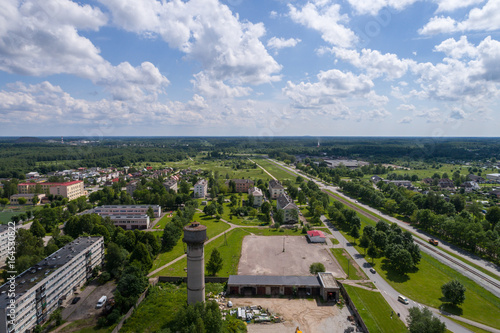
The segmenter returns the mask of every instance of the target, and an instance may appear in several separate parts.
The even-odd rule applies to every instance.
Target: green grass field
[[[294,182],[297,176],[298,175],[293,175],[287,172],[280,168],[275,164],[266,159],[260,158],[255,158],[251,159],[254,161],[258,164],[265,169],[276,178],[281,181],[288,179]]]
[[[5,206],[7,207],[1,209],[0,212],[0,224],[6,224],[10,221],[11,221],[12,216],[19,215],[26,212],[26,211],[30,210],[34,211],[42,208],[44,206],[37,206],[33,207],[32,205],[14,206],[15,205],[11,206]]]
[[[180,238],[177,243],[172,250],[168,252],[164,252],[160,253],[154,261],[151,269],[150,272],[153,271],[166,264],[177,258],[185,253],[185,245],[182,241],[182,238]]]
[[[209,260],[212,249],[218,248],[224,263],[222,270],[218,274],[218,276],[225,277],[237,274],[237,269],[241,253],[241,249],[243,237],[249,234],[248,232],[242,229],[234,229],[227,233],[226,237],[222,236],[215,240],[205,245],[205,264]],[[186,272],[185,270],[187,263],[187,259],[183,257],[183,259],[157,273],[153,276],[186,276]]]
[[[207,227],[207,236],[209,239],[221,233],[230,228],[230,226],[226,223],[222,221],[219,221],[212,217],[204,214],[205,213],[201,213],[197,212],[194,216],[194,221],[198,221],[199,222]]]
[[[348,285],[344,285],[346,290],[361,316],[365,324],[370,332],[405,332],[407,329],[401,319],[395,315],[391,316],[392,309],[380,293]]]
[[[340,264],[345,273],[349,274],[348,279],[353,280],[364,280],[368,278],[363,271],[356,269],[352,263],[353,261],[352,257],[342,248],[331,248],[330,250]]]

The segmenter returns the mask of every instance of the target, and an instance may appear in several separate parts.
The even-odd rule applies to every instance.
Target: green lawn
[[[317,230],[321,231],[325,234],[329,234],[331,235],[332,233],[329,228],[325,227],[314,227],[313,230]]]
[[[369,331],[372,332],[405,332],[407,329],[401,319],[395,314],[391,317],[392,309],[380,293],[348,285],[344,285],[347,292],[356,307]]]
[[[364,280],[368,278],[363,271],[356,269],[352,263],[353,261],[352,257],[342,248],[331,248],[330,250],[340,264],[345,273],[349,273],[348,279],[353,280]]]
[[[288,179],[294,181],[297,176],[298,175],[293,175],[282,169],[275,164],[266,159],[258,158],[254,158],[252,160],[254,161],[258,164],[265,169],[276,178],[281,181]]]
[[[97,328],[94,324],[93,317],[88,319],[84,319],[75,321],[66,326],[59,331],[63,333],[75,332],[84,333],[105,333],[112,332],[116,325],[113,325],[109,327]]]
[[[414,273],[409,273],[404,276],[393,273],[381,258],[375,259],[375,266],[379,267],[376,271],[385,278],[392,287],[402,294],[416,301],[435,308],[440,308],[443,304],[441,286],[445,283],[453,279],[459,280],[466,288],[466,300],[461,306],[456,308],[445,305],[445,310],[452,313],[500,329],[500,299],[461,274],[426,254],[422,252],[422,259],[418,267],[418,271]]]
[[[241,249],[243,237],[250,234],[246,230],[240,229],[234,229],[227,233],[226,237],[222,236],[215,240],[205,245],[205,263],[209,260],[212,249],[218,248],[224,263],[222,270],[218,274],[218,276],[225,277],[237,274],[237,269],[241,253]],[[155,276],[186,276],[186,272],[184,269],[187,264],[187,259],[183,257],[183,259],[155,274]]]
[[[196,212],[194,216],[194,221],[197,221],[206,226],[207,226],[207,236],[209,239],[221,233],[225,230],[229,229],[230,227],[228,224],[222,221],[218,221],[214,218],[203,213]]]
[[[26,205],[20,206],[15,205],[11,206],[7,206],[4,208],[0,209],[0,224],[6,224],[10,221],[11,221],[12,216],[19,215],[29,210],[36,211],[34,210],[42,209],[43,206],[39,205],[34,207],[31,205]]]
[[[155,270],[164,265],[170,262],[185,253],[185,245],[182,241],[182,236],[178,241],[177,243],[172,250],[168,252],[164,252],[160,253],[154,261],[151,269],[150,272]]]
[[[164,215],[156,225],[154,228],[155,229],[162,230],[165,228],[166,224],[172,220],[173,216],[173,213],[172,216],[167,212],[168,213]],[[176,212],[172,212],[174,213]]]
[[[475,333],[488,333],[491,331],[487,331],[482,329],[468,324],[458,320],[449,317],[447,318],[462,326],[466,328]]]

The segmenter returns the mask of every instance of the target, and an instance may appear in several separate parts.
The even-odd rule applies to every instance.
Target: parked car
[[[71,303],[71,304],[75,304],[82,298],[78,297],[74,297]]]
[[[102,296],[98,301],[97,305],[95,306],[98,308],[99,308],[103,307],[107,300],[107,296]]]
[[[374,274],[376,273],[375,269],[374,268],[370,268],[370,272]]]

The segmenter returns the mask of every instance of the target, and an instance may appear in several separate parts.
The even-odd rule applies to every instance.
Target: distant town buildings
[[[269,191],[271,199],[277,199],[280,195],[285,194],[285,190],[282,184],[278,181],[273,179],[274,180],[269,181]]]
[[[203,179],[200,179],[194,186],[194,197],[197,198],[205,198],[207,194],[208,187],[208,183],[207,180]]]
[[[37,325],[41,325],[46,322],[52,312],[59,308],[65,298],[73,294],[77,287],[81,286],[92,276],[92,272],[95,267],[101,265],[104,254],[104,244],[103,237],[81,237],[63,247],[16,277],[15,298],[10,298],[10,282],[7,282],[0,287],[0,333],[23,332],[30,332]],[[11,299],[15,299],[16,305],[14,309],[15,326],[10,322],[11,317],[7,315],[12,312],[8,307],[11,303]]]
[[[500,181],[500,173],[494,173],[490,174],[487,174],[486,177],[488,180],[497,181],[497,182]]]
[[[111,221],[115,226],[120,227],[126,230],[141,229],[146,229],[150,228],[150,217],[147,215],[141,215],[108,215]]]
[[[109,217],[112,223],[117,226],[127,230],[136,229],[147,229],[151,227],[151,219],[147,214],[150,209],[153,209],[154,217],[156,218],[161,216],[161,206],[157,205],[102,205],[86,212],[88,214],[97,214],[103,217]]]
[[[36,193],[36,192],[55,195],[60,195],[66,198],[70,201],[82,196],[85,195],[84,186],[83,181],[70,181],[72,182],[54,183],[50,182],[32,183],[18,183],[18,190],[19,194],[25,194]]]
[[[324,161],[327,165],[327,167],[332,168],[336,168],[342,165],[350,169],[352,169],[367,165],[369,165],[369,163],[367,162],[355,160],[339,159],[335,159],[337,160],[324,160]]]
[[[248,189],[248,194],[253,196],[253,206],[255,207],[259,207],[262,205],[263,201],[263,194],[261,190],[258,188],[256,187],[252,187]]]

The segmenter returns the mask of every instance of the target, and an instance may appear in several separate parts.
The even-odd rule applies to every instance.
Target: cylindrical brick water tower
[[[198,302],[204,302],[205,298],[204,260],[204,243],[207,239],[206,232],[207,227],[197,222],[194,222],[189,225],[184,227],[184,236],[183,240],[187,245],[187,284],[188,296],[187,294],[188,304],[194,304]]]

